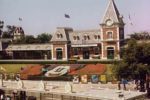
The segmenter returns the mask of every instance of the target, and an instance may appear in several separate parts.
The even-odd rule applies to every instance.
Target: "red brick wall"
[[[111,28],[102,28],[103,32],[103,39],[105,42],[103,42],[103,57],[106,58],[107,58],[107,46],[109,46],[110,45],[115,47],[114,50],[115,50],[115,54],[119,53],[118,52],[118,48],[117,41],[115,41],[117,38],[117,34],[120,34],[118,33],[117,32],[117,27],[113,27]],[[113,32],[113,37],[114,41],[105,41],[106,40],[108,39],[107,34],[107,32]]]
[[[104,40],[107,39],[107,32],[110,32],[108,31],[113,32],[113,39],[117,39],[117,28],[113,28],[115,27],[111,28],[103,28],[103,38]]]

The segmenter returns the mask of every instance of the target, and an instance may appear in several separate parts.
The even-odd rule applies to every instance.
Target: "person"
[[[126,90],[126,84],[128,84],[128,81],[126,79],[122,78],[122,82],[124,90]]]
[[[136,85],[135,89],[138,90],[139,90],[140,82],[140,80],[135,80],[135,85]]]
[[[118,90],[121,90],[121,83],[122,82],[118,81]]]

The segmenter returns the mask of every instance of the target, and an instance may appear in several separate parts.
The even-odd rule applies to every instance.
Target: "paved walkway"
[[[93,83],[84,84],[78,83],[80,84],[73,84],[72,82],[54,81],[31,81],[25,80],[23,81],[4,81],[4,88],[8,88],[13,90],[18,89],[29,91],[36,91],[34,92],[40,91],[51,92],[60,94],[67,93],[67,95],[84,96],[88,96],[94,98],[105,98],[105,100],[119,100],[121,99],[117,99],[119,94],[123,93],[124,95],[124,97],[129,98],[140,97],[147,93],[142,93],[135,90],[134,89],[134,85],[130,83],[130,84],[127,85],[127,91],[123,91],[123,90],[120,91],[117,89],[118,85],[116,84],[110,84],[112,83],[104,84],[99,83],[97,84],[91,84]],[[70,84],[72,92],[67,92],[66,89],[66,84]]]

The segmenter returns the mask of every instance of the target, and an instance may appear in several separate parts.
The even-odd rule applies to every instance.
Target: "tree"
[[[51,35],[46,33],[43,33],[37,36],[37,40],[41,43],[47,43],[51,40],[52,36]]]
[[[36,40],[33,35],[26,35],[25,37],[25,41],[24,42],[28,44],[29,44],[32,43],[30,44],[35,43],[35,39]]]
[[[143,80],[146,76],[144,76],[150,72],[150,44],[148,43],[142,42],[144,43],[136,43],[138,42],[134,39],[130,39],[127,44],[127,46],[124,51],[123,55],[123,59],[120,63],[113,65],[115,66],[114,69],[115,72],[117,77],[127,78],[131,78],[135,79],[136,78],[141,78],[142,76]]]
[[[2,38],[11,38],[11,36],[8,32],[4,31],[2,35]]]
[[[145,31],[143,32],[135,32],[135,33],[130,35],[130,36],[132,39],[141,40],[150,40],[150,33]]]

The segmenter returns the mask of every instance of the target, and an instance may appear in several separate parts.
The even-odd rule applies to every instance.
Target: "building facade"
[[[79,60],[91,60],[95,59],[98,60],[117,59],[119,60],[120,58],[121,46],[122,48],[124,37],[124,25],[123,18],[120,14],[118,10],[114,1],[115,0],[109,0],[109,3],[102,20],[100,26],[100,28],[95,30],[83,30],[85,31],[80,30],[78,31],[71,28],[65,27],[57,27],[56,31],[53,35],[51,40],[50,43],[46,44],[42,44],[30,45],[31,44],[25,45],[9,45],[5,50],[10,53],[11,53],[13,59],[15,59],[14,56],[22,54],[22,56],[28,55],[29,52],[36,51],[41,51],[45,53],[41,53],[41,57],[38,57],[42,59],[59,60],[68,60],[72,59]]]

